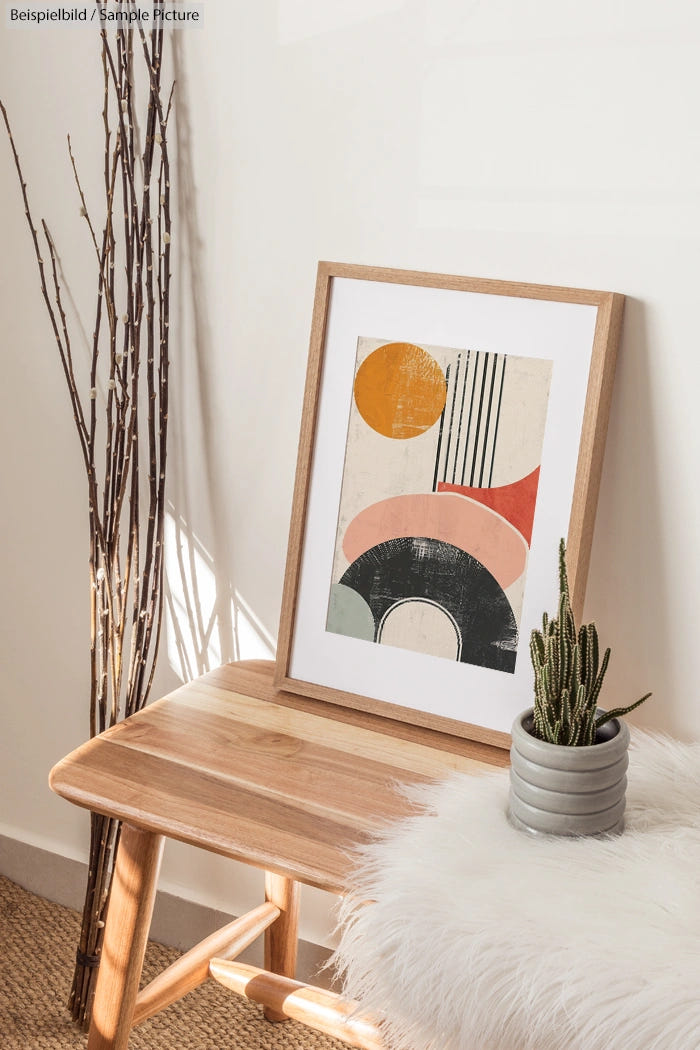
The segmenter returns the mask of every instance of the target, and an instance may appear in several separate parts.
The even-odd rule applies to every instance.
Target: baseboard
[[[0,873],[30,892],[77,911],[82,910],[88,866],[81,862],[0,834]],[[185,951],[209,934],[232,920],[234,916],[163,891],[157,892],[150,935],[153,940]],[[329,949],[311,942],[300,940],[297,979],[328,987],[332,984],[330,974],[322,970],[329,957]],[[252,965],[263,966],[262,942],[258,941],[243,953],[239,959]]]

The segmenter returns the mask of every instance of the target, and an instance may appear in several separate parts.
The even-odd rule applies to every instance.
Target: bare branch
[[[97,265],[96,299],[89,375],[76,374],[58,252],[46,221],[41,224],[51,266],[44,265],[38,231],[31,216],[25,181],[5,108],[0,104],[15,163],[38,266],[42,294],[57,345],[80,442],[88,484],[90,615],[90,735],[94,735],[145,705],[152,684],[164,612],[163,572],[168,406],[171,222],[167,129],[174,96],[173,84],[164,107],[161,90],[164,33],[161,21],[147,39],[139,22],[137,31],[119,26],[113,36],[101,31],[104,221],[96,225],[88,211],[84,186],[68,135],[68,154]],[[82,958],[99,955],[118,826],[95,816],[91,824],[90,869],[79,947]],[[89,1021],[96,970],[78,961],[70,999],[73,1016],[84,1025]],[[141,110],[138,77],[145,77],[146,110]]]
[[[89,228],[98,263],[98,267],[101,272],[102,266],[102,261],[95,234],[88,210],[86,200],[78,174],[75,159],[72,150],[70,134],[67,137],[69,155],[76,184],[81,200],[81,214],[85,219]]]

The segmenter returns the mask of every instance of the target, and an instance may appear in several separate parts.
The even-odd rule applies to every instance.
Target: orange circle
[[[446,382],[444,373],[434,357],[418,346],[407,343],[390,343],[380,347],[369,355],[359,368],[355,379],[354,394],[357,407],[365,422],[377,432],[389,438],[404,439],[415,437],[429,429],[439,418],[444,408],[446,399]]]

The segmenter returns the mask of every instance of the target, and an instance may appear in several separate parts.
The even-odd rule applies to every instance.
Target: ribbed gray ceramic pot
[[[629,731],[625,723],[614,719],[602,726],[598,733],[598,743],[589,746],[569,747],[543,741],[530,734],[534,724],[533,710],[529,709],[517,717],[512,728],[509,816],[512,825],[531,833],[565,836],[585,836],[622,833],[624,826],[625,793],[627,778]]]

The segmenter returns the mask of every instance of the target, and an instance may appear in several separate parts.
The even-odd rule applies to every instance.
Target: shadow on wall
[[[167,647],[169,664],[182,680],[188,680],[229,660],[258,658],[269,659],[274,655],[275,641],[248,604],[233,586],[229,578],[216,569],[216,560],[205,548],[183,518],[177,515],[171,502],[166,516],[165,529],[165,589]]]
[[[215,464],[216,451],[211,428],[213,379],[208,366],[214,358],[203,247],[200,230],[193,160],[192,126],[188,101],[186,72],[181,34],[173,33],[173,70],[177,88],[177,103],[174,110],[177,145],[177,185],[175,195],[179,233],[176,246],[176,320],[172,341],[175,366],[170,373],[171,433],[168,488],[169,500],[165,536],[165,587],[167,650],[170,667],[185,681],[228,660],[271,657],[274,653],[274,639],[237,591],[233,583],[231,542]]]
[[[585,619],[596,619],[602,636],[613,651],[604,694],[608,707],[626,703],[641,683],[653,693],[651,702],[634,713],[630,723],[651,728],[662,728],[681,739],[689,739],[673,699],[680,694],[679,663],[667,656],[675,650],[673,602],[669,587],[672,571],[665,541],[663,477],[655,435],[658,431],[649,329],[648,307],[638,299],[627,296],[621,343],[617,366],[606,445],[586,601]]]

